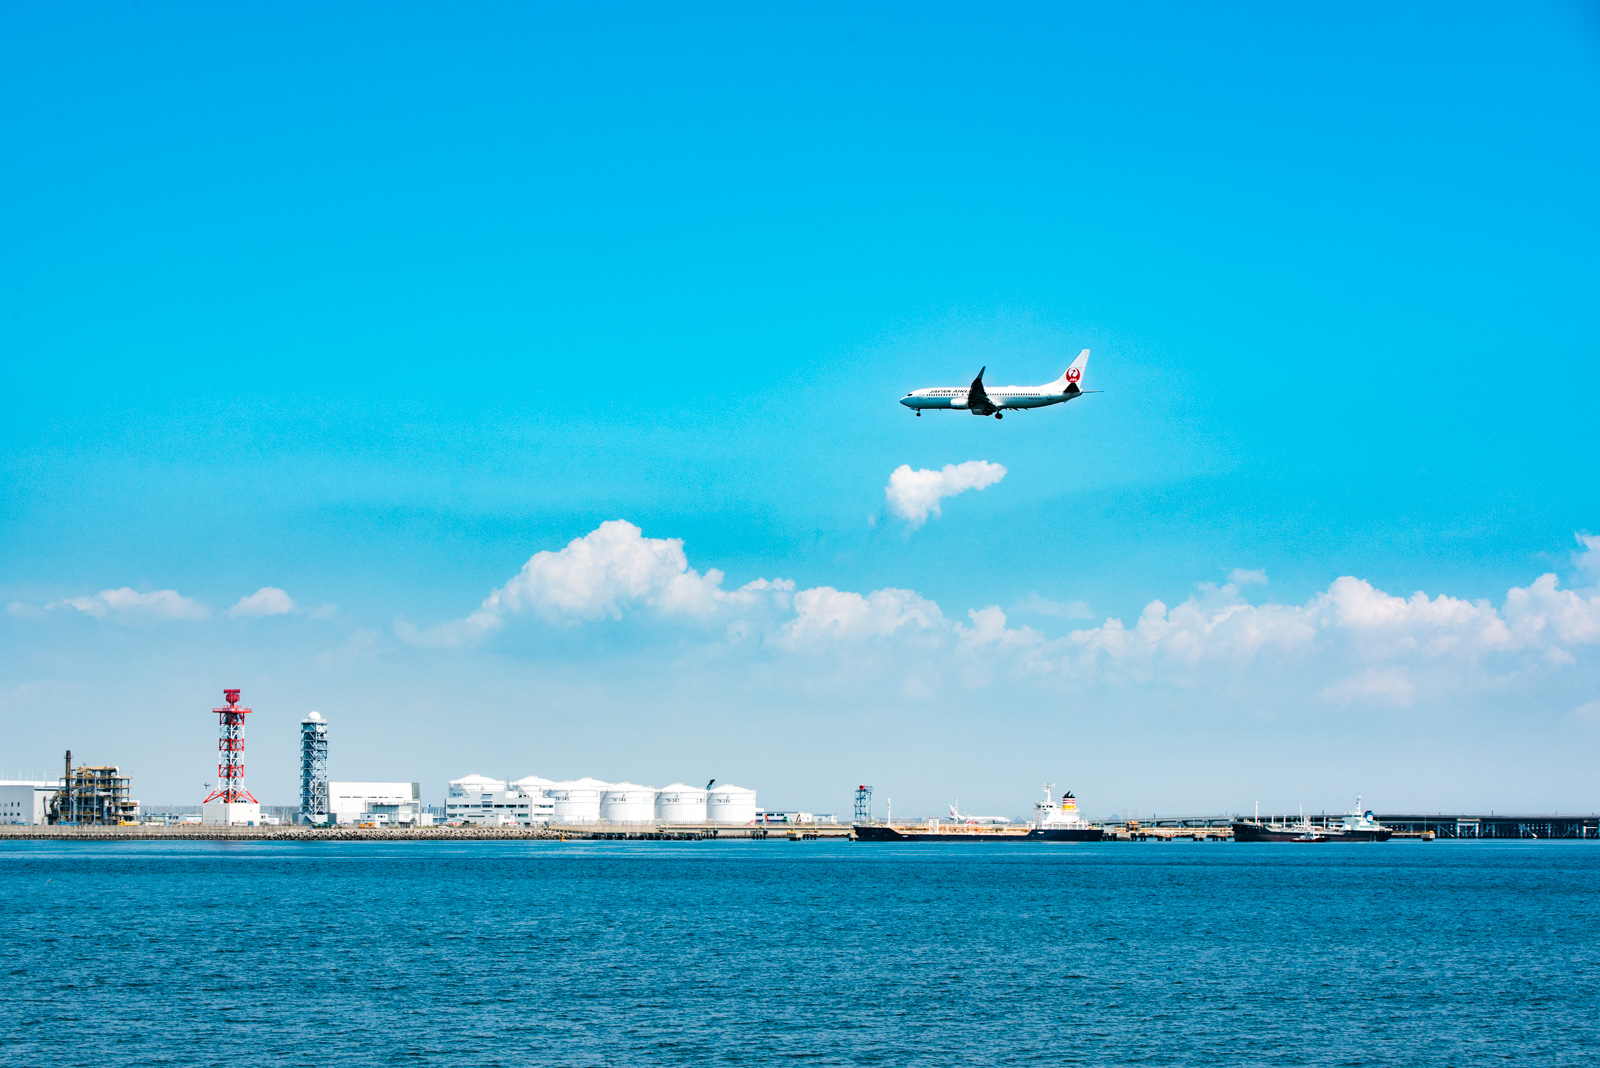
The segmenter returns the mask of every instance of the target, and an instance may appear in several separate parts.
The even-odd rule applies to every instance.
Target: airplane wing
[[[988,397],[984,389],[982,379],[987,366],[980,369],[969,390],[968,401],[969,410],[982,415],[992,414],[997,409]]]

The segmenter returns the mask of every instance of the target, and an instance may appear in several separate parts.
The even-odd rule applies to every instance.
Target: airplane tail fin
[[[1091,350],[1083,349],[1062,375],[1051,385],[1062,392],[1068,394],[1075,394],[1083,391],[1087,363]]]

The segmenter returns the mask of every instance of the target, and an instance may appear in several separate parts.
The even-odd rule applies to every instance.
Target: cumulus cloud
[[[826,587],[802,590],[793,596],[794,618],[784,625],[783,634],[788,643],[799,645],[814,644],[825,641],[857,641],[873,637],[887,637],[898,634],[917,635],[944,630],[945,621],[938,605],[907,589],[882,589],[865,595]]]
[[[286,614],[294,610],[296,602],[280,587],[263,587],[251,595],[243,597],[229,609],[228,614],[231,618],[269,616]]]
[[[74,609],[97,619],[129,622],[141,620],[158,621],[203,619],[209,617],[210,611],[207,607],[170,589],[142,593],[127,587],[103,590],[97,594],[66,599],[47,605],[51,609]]]
[[[908,465],[902,465],[892,472],[885,492],[889,510],[915,528],[923,524],[929,517],[941,515],[941,500],[969,490],[981,490],[1000,481],[1008,470],[999,464],[976,460],[945,466],[941,470],[913,469]]]
[[[1259,584],[1264,586],[1268,581],[1267,576],[1264,570],[1249,570],[1241,568],[1233,568],[1228,575],[1229,582],[1237,586],[1243,586]]]
[[[891,588],[860,592],[824,586],[797,590],[793,581],[761,578],[735,590],[724,589],[722,572],[690,568],[681,540],[648,538],[631,523],[610,521],[559,550],[539,552],[466,618],[421,631],[399,626],[402,638],[442,646],[476,641],[520,615],[567,628],[633,616],[675,620],[703,637],[701,648],[729,656],[744,648],[763,657],[818,654],[834,657],[876,649],[860,663],[936,688],[947,671],[967,685],[985,685],[996,676],[1046,685],[1092,681],[1115,685],[1225,686],[1273,670],[1307,700],[1403,707],[1471,687],[1504,689],[1521,680],[1566,671],[1583,658],[1593,666],[1600,641],[1600,589],[1563,589],[1554,574],[1508,590],[1501,604],[1416,592],[1406,596],[1388,593],[1355,576],[1341,576],[1302,603],[1251,603],[1241,586],[1258,584],[1256,572],[1235,571],[1227,584],[1202,583],[1180,602],[1150,601],[1130,623],[1116,617],[1062,633],[1012,624],[999,606],[984,606],[952,619],[937,603],[911,589]],[[1017,607],[1047,620],[1081,619],[1088,607],[1076,602],[1054,602],[1035,594]]]
[[[757,580],[736,591],[722,590],[723,572],[712,568],[703,575],[688,566],[681,539],[646,538],[640,528],[623,520],[610,520],[560,550],[535,553],[516,576],[485,598],[477,610],[465,619],[423,631],[402,624],[399,629],[403,638],[424,644],[449,645],[466,643],[500,628],[511,617],[527,613],[552,623],[570,626],[603,619],[617,619],[641,609],[659,616],[707,619],[729,606],[748,605],[772,596],[782,597],[794,588],[792,583]]]

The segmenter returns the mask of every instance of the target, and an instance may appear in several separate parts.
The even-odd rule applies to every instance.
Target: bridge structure
[[[1430,832],[1438,839],[1541,839],[1600,840],[1600,814],[1430,814],[1376,813],[1373,818],[1399,835],[1418,836]],[[1102,826],[1111,829],[1198,830],[1229,827],[1235,818],[1256,819],[1269,824],[1294,825],[1301,821],[1302,813],[1289,814],[1191,815],[1156,816],[1100,821]],[[1314,827],[1338,826],[1344,814],[1306,813],[1303,818]]]
[[[1600,839],[1600,815],[1516,814],[1490,814],[1379,814],[1374,817],[1385,826],[1402,833],[1418,833],[1433,832],[1437,838],[1466,839]]]

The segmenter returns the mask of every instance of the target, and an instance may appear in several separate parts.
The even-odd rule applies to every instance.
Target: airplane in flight
[[[1084,349],[1058,380],[1038,386],[1011,386],[986,388],[983,383],[984,367],[969,387],[941,387],[916,390],[901,398],[900,403],[909,408],[919,417],[925,409],[944,409],[967,410],[973,415],[1003,418],[1003,411],[1037,408],[1069,401],[1085,394],[1082,384],[1090,350]]]

